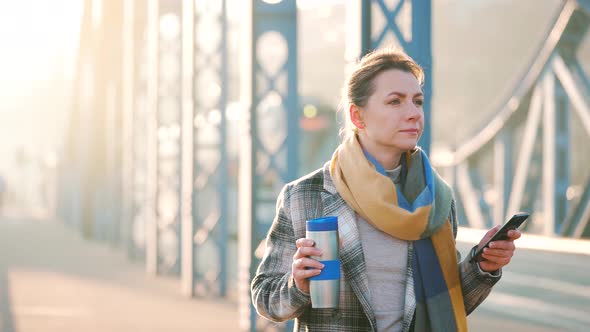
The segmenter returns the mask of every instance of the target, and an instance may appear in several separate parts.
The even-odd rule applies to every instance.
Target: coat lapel
[[[345,277],[362,306],[365,313],[369,319],[374,330],[376,330],[376,320],[369,301],[369,296],[370,292],[368,282],[367,271],[358,228],[356,223],[357,219],[356,213],[341,197],[336,190],[329,173],[329,162],[324,167],[324,190],[322,193],[322,199],[324,210],[324,215],[334,215],[338,216],[339,235],[341,240],[341,248],[340,255],[342,267]]]

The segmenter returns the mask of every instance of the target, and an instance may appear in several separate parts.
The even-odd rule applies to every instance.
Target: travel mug
[[[309,278],[310,282],[310,292],[312,308],[337,308],[339,303],[340,283],[340,267],[339,248],[338,225],[338,218],[335,216],[329,216],[306,221],[306,238],[313,240],[316,247],[322,251],[322,257],[310,256],[322,263],[324,267],[319,275]]]

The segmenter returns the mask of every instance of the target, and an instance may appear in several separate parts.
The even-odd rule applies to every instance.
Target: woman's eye
[[[401,103],[400,99],[395,99],[391,101],[390,104],[397,105],[399,105]]]
[[[417,99],[419,100],[416,100],[414,101],[416,105],[421,106],[423,106],[423,100]]]

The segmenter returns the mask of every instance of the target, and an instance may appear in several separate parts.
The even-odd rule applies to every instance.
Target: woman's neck
[[[358,136],[359,142],[362,148],[366,151],[380,163],[386,170],[390,170],[394,169],[399,166],[401,157],[404,151],[389,147],[383,147],[373,143],[368,139],[364,138],[360,133]]]

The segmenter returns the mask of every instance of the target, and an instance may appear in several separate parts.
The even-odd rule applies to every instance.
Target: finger
[[[312,247],[316,244],[315,243],[313,240],[305,238],[301,238],[296,240],[296,246],[297,248],[306,247]]]
[[[514,241],[515,240],[521,237],[522,233],[518,230],[510,230],[507,234],[510,240]]]
[[[322,269],[325,265],[316,260],[311,258],[303,257],[305,258],[300,258],[296,260],[293,262],[293,266],[297,269],[304,269],[311,268]]]
[[[321,270],[317,269],[307,269],[303,270],[295,270],[293,273],[293,277],[296,279],[300,280],[309,278],[315,276],[319,275],[321,272]]]
[[[494,264],[499,268],[504,266],[508,264],[509,263],[511,259],[508,257],[502,257],[494,256],[486,254],[483,254],[482,257],[485,258],[485,262],[489,263]]]
[[[498,241],[494,241],[489,244],[489,248],[503,250],[507,250],[514,251],[515,249],[515,245],[513,241],[500,240]]]
[[[487,236],[491,237],[492,236],[500,229],[501,225],[497,225],[487,231],[484,237],[489,237]]]
[[[509,258],[513,256],[514,251],[510,250],[496,249],[485,248],[484,250],[484,254],[489,257]]]
[[[300,247],[296,252],[294,256],[294,259],[303,258],[303,257],[312,256],[321,256],[323,252],[319,249],[315,247]]]
[[[493,262],[499,264],[506,264],[511,260],[512,256],[509,254],[500,254],[489,251],[487,252],[482,254],[482,256],[486,261]]]
[[[486,232],[486,233],[480,242],[480,244],[481,244],[489,240],[499,229],[500,225],[497,225],[495,226]]]
[[[483,243],[487,243],[498,230],[500,226],[501,225],[497,225],[495,226],[486,232],[486,233],[480,241],[478,245],[478,248],[480,248],[485,244]]]

